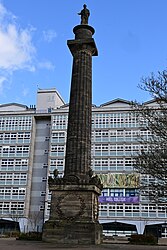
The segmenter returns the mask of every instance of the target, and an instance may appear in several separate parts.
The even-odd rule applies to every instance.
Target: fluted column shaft
[[[80,179],[88,179],[89,177],[88,173],[90,169],[91,165],[91,121],[92,117],[91,113],[92,109],[92,55],[96,52],[95,47],[94,40],[90,37],[85,40],[85,33],[82,38],[82,24],[78,34],[81,36],[81,39],[72,40],[72,46],[69,40],[68,44],[73,56],[73,63],[72,76],[69,109],[68,127],[67,134],[66,154],[65,163],[65,177],[72,176],[78,177]],[[90,29],[89,31],[89,37],[90,35]]]

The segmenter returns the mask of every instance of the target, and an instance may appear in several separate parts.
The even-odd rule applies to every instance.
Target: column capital
[[[92,56],[98,56],[98,52],[95,42],[93,38],[87,38],[89,39],[84,39],[72,40],[68,40],[67,43],[68,46],[73,56],[74,56],[76,51],[84,50],[88,50],[90,51]]]

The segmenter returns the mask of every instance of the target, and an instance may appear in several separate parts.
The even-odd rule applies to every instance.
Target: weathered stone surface
[[[51,191],[52,189],[51,211],[50,218],[52,220],[58,220],[58,219],[67,221],[68,222],[80,221],[89,222],[97,222],[98,220],[98,197],[101,191],[100,189],[93,185],[77,186],[78,185],[57,186],[52,186]]]
[[[90,25],[79,25],[74,28],[75,40],[69,40],[67,44],[73,56],[73,65],[69,110],[66,151],[64,178],[49,178],[49,188],[52,193],[50,219],[45,223],[43,233],[43,240],[60,244],[100,244],[102,237],[102,228],[98,221],[98,196],[100,195],[102,187],[101,183],[97,176],[93,176],[91,168],[91,135],[92,103],[92,56],[98,54],[96,46],[93,38],[94,30]]]
[[[88,174],[91,167],[91,135],[92,103],[92,55],[98,54],[97,51],[94,40],[92,37],[92,33],[94,33],[94,29],[90,26],[86,25],[79,25],[74,28],[74,31],[76,38],[75,40],[69,40],[67,43],[69,47],[74,58],[73,63],[72,77],[70,98],[69,111],[69,115],[67,137],[66,151],[65,168],[65,179],[69,176],[75,176],[79,178],[85,180],[90,178]]]
[[[60,244],[89,244],[87,245],[94,244],[100,244],[101,242],[102,236],[101,234],[102,230],[101,226],[102,227],[99,223],[85,222],[87,223],[79,222],[67,223],[63,221],[49,221],[49,222],[45,224],[45,230],[43,236],[43,240],[47,242],[52,242]]]
[[[77,243],[78,244],[100,244],[102,237],[102,228],[98,221],[98,197],[101,191],[101,190],[94,185],[64,185],[66,186],[58,185],[52,185],[50,190],[52,191],[52,196],[50,217],[49,221],[45,223],[43,234],[43,240],[47,241],[52,242],[67,244]]]

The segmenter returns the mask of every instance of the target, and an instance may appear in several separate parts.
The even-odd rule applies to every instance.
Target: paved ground
[[[0,250],[54,250],[52,249],[61,250],[65,249],[68,250],[96,250],[94,249],[101,250],[105,250],[109,249],[114,250],[167,250],[167,246],[140,246],[125,244],[105,244],[94,246],[70,246],[72,247],[66,246],[56,246],[55,244],[39,242],[21,241],[20,241],[13,239],[0,239]]]

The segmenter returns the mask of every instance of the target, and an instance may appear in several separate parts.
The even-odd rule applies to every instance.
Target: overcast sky
[[[38,88],[48,88],[55,87],[66,102],[69,102],[69,96],[71,80],[72,56],[67,46],[67,39],[74,39],[73,27],[80,24],[80,16],[76,14],[81,10],[85,2],[91,13],[89,20],[89,25],[93,26],[96,30],[94,37],[99,53],[99,57],[93,57],[93,103],[99,105],[114,99],[119,98],[130,100],[146,101],[151,98],[137,87],[143,77],[149,76],[152,72],[156,73],[166,69],[167,61],[167,20],[166,16],[167,8],[167,0],[89,0],[85,1],[77,0],[0,0],[0,104],[4,103],[17,102],[23,104],[30,105],[36,103],[36,93]]]

